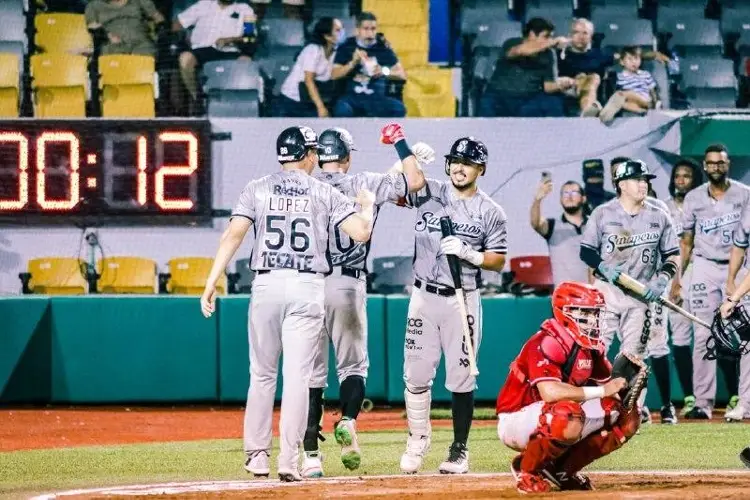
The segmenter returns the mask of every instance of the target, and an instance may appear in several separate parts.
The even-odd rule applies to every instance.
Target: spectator
[[[88,28],[92,30],[103,30],[104,42],[101,48],[101,54],[130,54],[155,55],[156,49],[150,30],[149,21],[159,24],[165,21],[163,16],[157,9],[152,0],[93,0],[86,6],[85,15]]]
[[[317,21],[313,29],[310,43],[306,45],[297,58],[291,71],[282,85],[276,111],[277,116],[286,117],[329,117],[329,108],[333,95],[331,76],[333,65],[334,53],[343,33],[343,27],[340,20],[329,17],[323,17]]]
[[[356,19],[356,36],[347,38],[336,52],[332,74],[334,80],[343,80],[345,89],[334,106],[334,115],[338,117],[403,117],[406,113],[404,105],[400,100],[385,95],[387,80],[406,81],[406,74],[395,53],[383,38],[377,34],[377,19],[371,12],[362,12]]]
[[[602,107],[597,98],[597,93],[601,82],[608,68],[615,64],[620,56],[617,52],[610,48],[601,49],[592,47],[592,40],[594,32],[594,24],[586,18],[579,18],[574,20],[571,26],[571,32],[570,45],[558,52],[558,68],[559,76],[575,78],[575,86],[566,92],[567,96],[577,97],[582,116],[597,116]],[[647,51],[643,53],[643,59],[655,59],[662,63],[669,62],[669,57],[659,52]]]
[[[554,27],[548,20],[541,18],[531,18],[523,28],[523,38],[512,38],[504,42],[495,70],[479,103],[479,116],[490,117],[496,116],[509,117],[544,117],[563,116],[563,102],[560,93],[572,88],[575,83],[573,79],[568,77],[557,78],[554,48],[563,48],[569,43],[568,39],[561,37],[553,38]]]
[[[582,186],[576,181],[567,181],[561,186],[560,201],[563,211],[561,218],[543,218],[541,214],[541,202],[551,191],[553,187],[551,177],[543,175],[542,181],[539,185],[532,204],[530,214],[530,220],[532,228],[547,241],[553,276],[555,286],[564,281],[588,282],[588,268],[586,264],[576,257],[579,251],[583,228],[587,221],[587,217],[584,210],[586,201]]]
[[[249,5],[231,0],[200,0],[178,15],[173,27],[173,31],[180,31],[184,29],[193,28],[190,38],[191,50],[180,53],[179,61],[183,82],[189,93],[194,105],[197,97],[196,69],[211,61],[220,60],[228,60],[250,57],[252,46],[249,42],[255,34],[255,13]]]
[[[604,165],[601,159],[593,159],[591,160],[584,160],[583,165],[583,172],[584,190],[587,201],[586,213],[590,213],[598,206],[616,197],[615,193],[604,190]],[[612,164],[620,163],[621,156],[612,160]]]
[[[658,99],[655,80],[649,72],[641,69],[641,48],[630,46],[623,49],[621,53],[620,63],[623,69],[617,73],[616,91],[610,98],[600,114],[600,118],[603,123],[610,123],[622,109],[630,112],[642,115],[647,113],[648,109],[654,107]]]
[[[297,19],[302,19],[304,10],[305,0],[282,0],[283,8],[285,17]],[[273,0],[253,0],[251,1],[259,19],[264,19],[267,7]]]

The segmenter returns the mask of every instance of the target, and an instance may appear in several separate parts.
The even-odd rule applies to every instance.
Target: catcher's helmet
[[[616,165],[614,170],[613,181],[616,185],[620,180],[640,178],[648,180],[654,179],[656,175],[650,173],[647,165],[640,160],[632,159]]]
[[[452,160],[467,161],[480,166],[486,167],[488,159],[488,150],[484,143],[472,137],[463,137],[455,141],[451,148],[449,153],[445,157],[445,174],[449,175],[449,165]],[[484,169],[481,174],[484,175]]]
[[[328,129],[322,132],[319,138],[318,143],[319,164],[330,162],[339,162],[347,158],[352,150],[356,150],[353,139],[350,133],[345,129],[336,127]]]
[[[601,292],[591,285],[572,281],[566,281],[559,284],[552,294],[553,317],[566,328],[581,347],[589,349],[597,349],[601,346],[600,329],[600,318],[604,310],[605,300]],[[585,313],[593,311],[593,315]]]
[[[742,305],[738,305],[727,319],[723,319],[718,311],[711,326],[711,336],[707,339],[706,344],[707,351],[703,358],[709,360],[714,360],[720,357],[725,357],[736,358],[741,356],[750,352],[750,317],[745,309]]]
[[[280,163],[299,161],[303,159],[309,150],[317,147],[318,143],[318,137],[314,130],[305,126],[290,127],[281,132],[276,141],[277,157]]]

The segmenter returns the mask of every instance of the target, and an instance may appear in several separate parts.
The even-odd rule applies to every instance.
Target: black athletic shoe
[[[740,453],[739,457],[746,467],[750,468],[750,446],[748,446]]]
[[[594,490],[590,480],[586,475],[579,473],[570,476],[563,472],[558,472],[554,471],[553,464],[544,468],[540,471],[541,475],[551,483],[562,491],[585,491]]]
[[[685,415],[685,419],[696,420],[706,420],[710,419],[708,413],[703,409],[697,406],[690,411]]]
[[[678,423],[675,407],[671,403],[670,405],[662,407],[660,411],[661,421],[662,424],[669,424],[673,425]]]

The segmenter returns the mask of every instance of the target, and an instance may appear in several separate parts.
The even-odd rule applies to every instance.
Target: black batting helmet
[[[656,175],[650,173],[647,165],[641,160],[631,159],[617,165],[614,171],[613,180],[615,184],[621,180],[639,178],[650,180],[656,178]]]
[[[445,171],[448,176],[449,172],[449,167],[451,160],[467,161],[480,166],[486,167],[488,159],[488,150],[484,143],[472,137],[463,137],[455,141],[450,150],[449,154],[445,155]],[[484,175],[484,169],[481,174]]]
[[[284,163],[298,161],[302,160],[310,149],[315,149],[318,144],[318,137],[314,130],[305,126],[290,127],[281,132],[276,141],[277,156],[280,163]]]
[[[344,160],[349,157],[351,151],[356,150],[352,136],[348,131],[342,128],[337,127],[324,130],[319,137],[318,144],[319,165],[329,162],[339,162]]]

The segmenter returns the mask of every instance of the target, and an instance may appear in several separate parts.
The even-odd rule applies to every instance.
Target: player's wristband
[[[584,400],[599,399],[603,398],[605,395],[605,390],[603,386],[594,386],[596,387],[588,386],[582,387],[584,395]]]
[[[394,146],[401,161],[402,161],[409,157],[413,155],[413,153],[409,147],[405,139],[402,139],[395,143]]]
[[[676,274],[678,269],[676,264],[672,261],[666,261],[662,266],[659,271],[660,274],[666,275],[668,281],[674,278]]]

